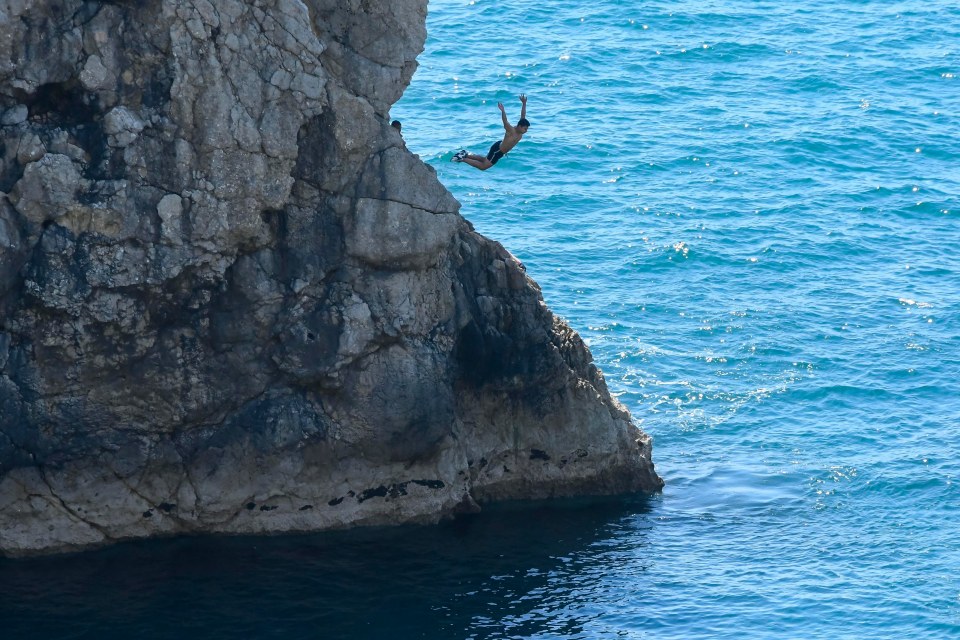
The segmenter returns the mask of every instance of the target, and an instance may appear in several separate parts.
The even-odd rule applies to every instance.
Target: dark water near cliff
[[[353,531],[319,535],[257,538],[204,538],[131,543],[93,553],[20,562],[0,562],[0,628],[3,638],[438,638],[526,636],[549,630],[561,637],[574,637],[605,616],[603,603],[611,607],[625,595],[607,575],[610,564],[630,564],[639,575],[655,563],[648,553],[649,538],[657,526],[649,500],[636,498],[587,504],[571,501],[552,506],[510,505],[440,526]]]
[[[655,438],[655,461],[667,484],[661,497],[591,506],[492,512],[440,527],[259,539],[197,539],[126,545],[81,556],[0,564],[0,638],[738,638],[957,638],[960,632],[960,9],[956,2],[678,0],[647,2],[544,0],[432,0],[428,46],[412,86],[391,114],[402,120],[408,147],[437,169],[475,226],[513,251],[542,285],[546,301],[587,339],[611,389]],[[486,174],[448,161],[460,146],[482,151],[500,134],[498,100],[517,118],[519,92],[529,93],[530,134]]]

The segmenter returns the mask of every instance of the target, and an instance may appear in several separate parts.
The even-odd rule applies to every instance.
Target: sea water
[[[0,637],[9,638],[960,638],[960,7],[952,1],[590,0],[431,0],[427,44],[411,86],[390,115],[402,121],[407,147],[435,169],[476,229],[513,251],[541,286],[548,305],[585,337],[612,391],[654,438],[654,459],[666,485],[661,495],[587,503],[510,505],[446,525],[269,538],[188,539],[130,544],[78,556],[0,563]],[[503,133],[497,103],[502,101],[512,122],[519,118],[521,93],[527,94],[530,131],[513,151],[486,173],[448,160],[462,147],[481,154]]]

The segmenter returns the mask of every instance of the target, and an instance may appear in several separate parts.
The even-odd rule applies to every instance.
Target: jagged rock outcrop
[[[190,0],[160,1],[0,0],[0,554],[76,549],[121,539],[192,532],[270,532],[432,520],[487,500],[658,489],[649,442],[610,394],[579,337],[545,307],[537,287],[507,250],[475,233],[431,169],[408,151],[386,116],[413,74],[425,37],[426,0]]]

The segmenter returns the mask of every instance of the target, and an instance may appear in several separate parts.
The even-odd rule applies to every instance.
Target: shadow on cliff
[[[0,560],[0,623],[9,637],[52,638],[301,638],[524,637],[545,632],[569,636],[583,631],[582,607],[608,593],[602,581],[612,565],[634,564],[641,573],[651,561],[645,549],[655,498],[635,497],[504,504],[433,527],[410,526],[270,537],[190,538],[127,543],[91,553],[27,560]]]

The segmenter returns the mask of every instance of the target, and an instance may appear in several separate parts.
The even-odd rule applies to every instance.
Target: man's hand
[[[525,106],[527,102],[527,98],[525,94],[520,94],[519,98],[522,104]]]
[[[502,102],[498,102],[497,106],[502,113],[505,113],[505,108]]]

